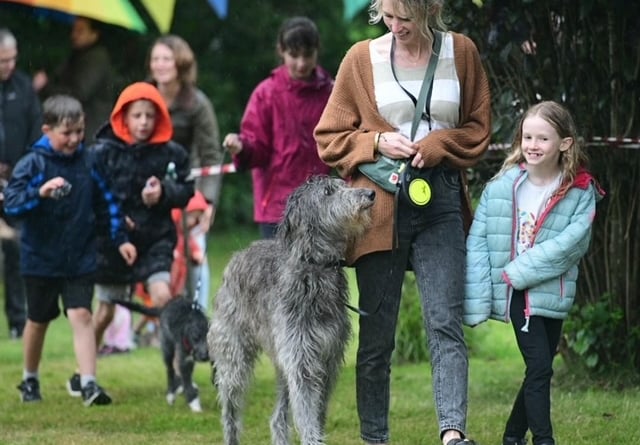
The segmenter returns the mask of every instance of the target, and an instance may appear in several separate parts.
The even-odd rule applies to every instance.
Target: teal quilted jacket
[[[513,290],[524,290],[526,302],[525,318],[535,315],[558,319],[565,319],[575,298],[579,261],[585,254],[589,246],[596,204],[605,194],[595,180],[587,171],[580,171],[572,186],[564,195],[555,197],[540,216],[533,246],[519,255],[515,254],[514,229],[517,222],[514,204],[517,189],[528,173],[522,166],[516,166],[488,183],[484,190],[467,239],[466,288],[463,319],[465,324],[474,326],[490,318],[509,322],[509,307]]]

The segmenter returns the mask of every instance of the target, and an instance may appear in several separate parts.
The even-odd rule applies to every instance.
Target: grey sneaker
[[[94,381],[90,382],[81,389],[82,396],[84,405],[88,407],[94,405],[106,405],[111,404],[112,400],[108,394]]]
[[[66,387],[69,394],[73,397],[80,397],[82,396],[80,375],[78,373],[74,373],[71,377],[66,383]]]
[[[29,378],[22,381],[20,385],[19,384],[17,388],[21,391],[21,401],[25,403],[38,402],[42,400],[39,387],[39,381],[34,378]]]

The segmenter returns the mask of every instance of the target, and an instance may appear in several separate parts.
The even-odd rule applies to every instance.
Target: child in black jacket
[[[137,249],[138,257],[132,266],[127,266],[109,241],[108,214],[98,215],[98,270],[96,293],[100,303],[95,317],[97,345],[101,343],[103,333],[113,318],[114,308],[113,300],[129,298],[132,284],[140,282],[144,283],[155,307],[162,307],[171,299],[170,285],[170,273],[176,241],[176,229],[171,217],[171,209],[185,207],[194,192],[194,183],[187,179],[190,172],[188,154],[183,147],[172,141],[172,125],[168,110],[158,90],[151,84],[140,82],[129,85],[123,90],[116,103],[109,122],[98,132],[96,142],[91,149],[96,159],[97,171],[120,203],[129,228],[128,236]]]

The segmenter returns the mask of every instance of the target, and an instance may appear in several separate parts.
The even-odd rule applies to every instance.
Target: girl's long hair
[[[556,194],[564,194],[574,181],[580,168],[587,166],[588,161],[583,149],[583,142],[578,136],[577,128],[573,118],[565,107],[554,101],[544,101],[530,107],[523,115],[520,120],[513,139],[511,152],[506,158],[500,171],[496,176],[499,176],[514,166],[526,162],[521,146],[523,122],[529,117],[537,116],[543,119],[553,127],[561,139],[571,137],[573,142],[568,149],[560,153],[559,163],[562,174],[562,183]]]

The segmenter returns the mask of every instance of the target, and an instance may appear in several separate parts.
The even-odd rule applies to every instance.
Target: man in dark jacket
[[[0,28],[0,191],[4,188],[16,163],[40,135],[42,120],[40,101],[32,87],[31,78],[16,68],[18,50],[15,36],[7,28]],[[0,222],[0,235],[4,264],[5,311],[7,317],[11,338],[21,337],[26,317],[24,284],[19,273],[19,245],[16,231],[10,227],[11,223],[2,215]]]
[[[84,17],[76,17],[70,34],[72,50],[67,59],[49,76],[44,70],[35,73],[33,86],[43,99],[54,94],[68,94],[78,99],[82,104],[85,115],[85,139],[87,144],[92,143],[98,129],[108,120],[111,109],[116,98],[115,75],[107,48],[100,42],[101,32],[99,23]]]

